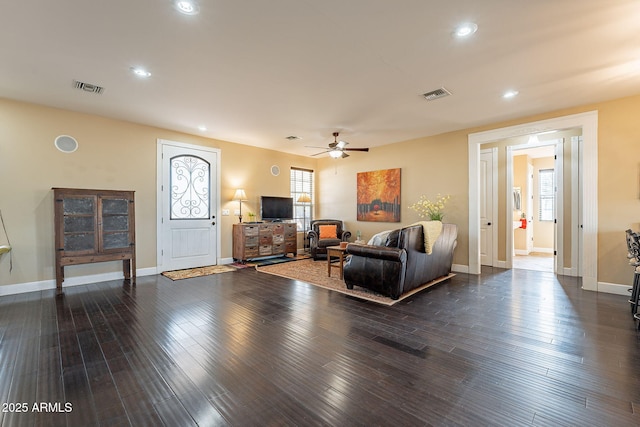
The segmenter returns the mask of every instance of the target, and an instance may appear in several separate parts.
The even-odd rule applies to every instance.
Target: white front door
[[[493,266],[494,262],[494,231],[495,226],[494,222],[494,198],[496,189],[494,187],[494,158],[497,154],[497,149],[491,149],[487,150],[482,150],[480,156],[480,171],[479,175],[480,181],[480,192],[479,196],[480,210],[480,265],[486,265]]]
[[[217,264],[217,243],[218,165],[218,150],[159,140],[159,171],[161,175],[159,194],[159,207],[161,216],[159,227],[159,270],[166,271],[198,267]]]

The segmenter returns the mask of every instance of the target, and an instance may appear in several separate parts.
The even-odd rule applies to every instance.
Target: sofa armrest
[[[349,231],[343,231],[343,232],[341,236],[341,241],[348,241],[351,236],[351,232]]]
[[[357,244],[352,243],[347,246],[346,252],[351,255],[383,260],[387,261],[406,262],[407,257],[407,253],[405,249],[396,248],[380,246]]]
[[[307,236],[309,240],[313,240],[311,239],[318,240],[319,236],[317,232],[313,230],[311,230],[307,232]]]

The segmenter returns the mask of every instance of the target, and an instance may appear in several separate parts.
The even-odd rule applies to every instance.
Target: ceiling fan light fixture
[[[343,157],[343,151],[338,149],[334,149],[328,152],[331,158],[337,159],[341,157]]]

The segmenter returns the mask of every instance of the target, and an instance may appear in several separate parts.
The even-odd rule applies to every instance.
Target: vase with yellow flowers
[[[450,200],[451,196],[447,195],[443,196],[438,194],[436,199],[432,201],[422,194],[417,202],[409,206],[409,208],[417,212],[420,217],[433,221],[443,221],[444,213],[443,211],[446,203]]]

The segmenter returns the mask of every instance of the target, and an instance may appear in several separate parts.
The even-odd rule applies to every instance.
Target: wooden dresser
[[[295,223],[239,223],[233,225],[233,257],[235,260],[244,261],[255,258],[282,255],[290,253],[297,254],[297,232]]]

